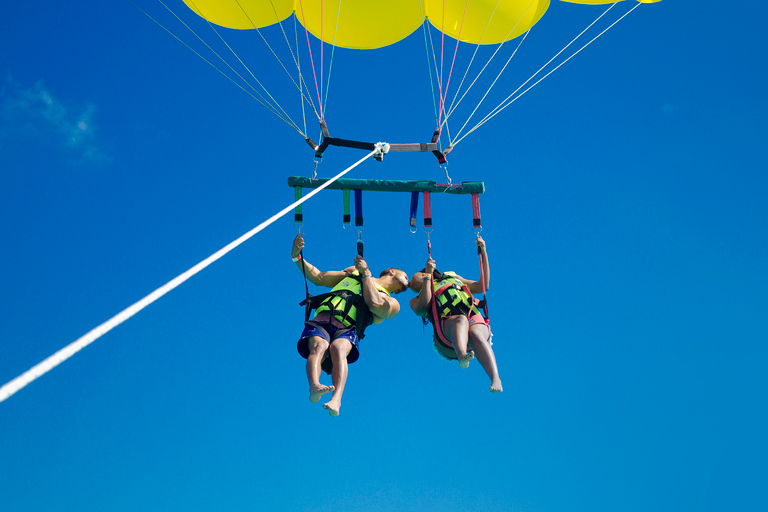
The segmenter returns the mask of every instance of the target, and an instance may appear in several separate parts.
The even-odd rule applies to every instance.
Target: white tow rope
[[[0,403],[30,383],[65,361],[84,348],[170,291],[174,289],[240,245],[343,176],[372,156],[379,153],[386,153],[389,145],[378,143],[373,151],[299,200],[296,201],[226,246],[111,318],[9,382],[0,388]]]

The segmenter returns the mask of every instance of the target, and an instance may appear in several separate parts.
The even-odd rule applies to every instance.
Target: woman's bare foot
[[[321,396],[325,394],[334,390],[333,386],[320,385],[316,386],[311,386],[310,389],[310,399],[309,397],[310,402],[314,403],[318,402]]]
[[[459,361],[460,367],[461,369],[465,369],[468,368],[469,364],[474,358],[475,355],[473,351],[469,351],[466,356],[462,357]]]
[[[500,380],[499,379],[495,379],[494,381],[493,379],[491,386],[488,390],[492,393],[499,393],[503,392],[502,384]]]
[[[340,404],[336,403],[332,400],[322,406],[329,411],[330,416],[335,417],[339,415],[339,412]]]

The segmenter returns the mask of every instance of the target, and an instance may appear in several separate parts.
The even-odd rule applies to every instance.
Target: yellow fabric
[[[508,1],[484,0],[445,0],[425,0],[428,8],[426,13],[432,25],[455,39],[474,44],[497,44],[514,38],[526,32],[543,16],[550,4],[550,0],[524,0]],[[445,11],[442,10],[445,2]]]
[[[611,4],[622,0],[561,0],[565,2],[583,4],[596,5]],[[642,3],[656,3],[662,0],[636,0],[637,2]]]
[[[293,12],[294,0],[184,0],[185,4],[198,15],[211,22],[225,27],[237,29],[247,29],[260,28],[275,24],[288,18]]]
[[[260,28],[283,21],[292,14],[314,36],[336,46],[359,49],[368,49],[382,47],[403,39],[419,27],[423,19],[418,0],[236,0],[183,0],[194,12],[211,22],[228,28],[245,29]]]
[[[438,29],[444,29],[446,35],[472,43],[493,44],[516,37],[526,31],[540,19],[549,5],[549,0],[502,0],[498,3],[494,0],[358,0],[184,0],[188,7],[202,17],[218,25],[236,29],[261,28],[281,22],[293,14],[315,37],[340,47],[363,49],[377,48],[398,42],[419,28],[425,17]],[[443,3],[445,3],[445,17],[443,17]]]
[[[512,39],[526,32],[543,16],[550,4],[550,0],[184,0],[188,7],[202,17],[215,24],[234,29],[262,28],[285,20],[293,14],[302,25],[317,38],[340,47],[359,49],[379,48],[400,41],[419,28],[425,17],[436,28],[452,38],[474,44],[495,44]],[[589,4],[608,4],[615,0],[564,0],[572,3]],[[644,3],[653,3],[661,0],[635,0]]]

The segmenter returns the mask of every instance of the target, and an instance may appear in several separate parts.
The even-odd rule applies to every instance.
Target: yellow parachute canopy
[[[234,29],[250,29],[266,27],[283,21],[293,14],[302,25],[317,38],[340,47],[359,49],[379,48],[404,39],[421,25],[425,18],[434,26],[455,39],[474,44],[497,44],[514,38],[526,32],[543,16],[550,4],[548,0],[312,0],[183,0],[199,16],[215,24]],[[612,4],[614,0],[565,0],[573,3],[590,4]],[[636,0],[643,3],[652,3],[660,0]]]

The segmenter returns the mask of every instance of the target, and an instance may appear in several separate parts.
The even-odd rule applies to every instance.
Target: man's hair
[[[379,277],[383,277],[391,271],[398,271],[405,272],[401,270],[396,268],[387,268],[381,272]]]

